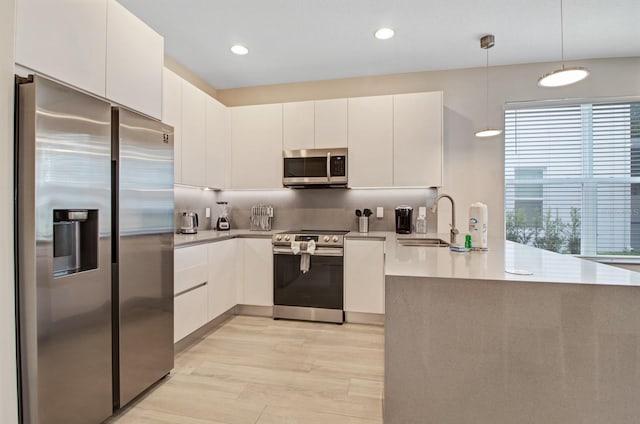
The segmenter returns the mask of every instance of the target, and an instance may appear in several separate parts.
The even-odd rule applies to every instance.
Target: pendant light
[[[542,76],[538,81],[538,86],[543,87],[560,87],[576,83],[584,79],[589,75],[589,71],[585,68],[581,67],[576,67],[566,68],[564,64],[564,45],[563,22],[563,0],[560,0],[561,48],[561,62],[562,60],[561,68]]]
[[[481,138],[486,138],[496,136],[502,133],[502,130],[498,129],[493,129],[488,126],[489,106],[489,79],[488,75],[489,65],[489,49],[495,45],[495,39],[494,35],[489,34],[484,36],[480,39],[480,44],[481,48],[486,50],[486,106],[485,110],[486,114],[486,118],[485,123],[486,127],[482,130],[475,133],[475,136]]]

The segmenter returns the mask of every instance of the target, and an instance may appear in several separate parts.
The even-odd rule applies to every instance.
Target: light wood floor
[[[383,363],[384,329],[380,327],[350,324],[341,325],[289,321],[258,317],[235,316],[198,344],[181,353],[176,359],[174,373],[130,408],[108,422],[114,424],[195,424],[216,423],[239,424],[291,424],[295,423],[316,424],[361,424],[382,423]]]

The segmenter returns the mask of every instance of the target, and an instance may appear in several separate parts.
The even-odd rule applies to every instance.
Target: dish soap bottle
[[[426,217],[426,207],[419,207],[419,212],[418,216],[416,220],[416,225],[415,229],[416,233],[421,234],[426,234],[427,232]]]

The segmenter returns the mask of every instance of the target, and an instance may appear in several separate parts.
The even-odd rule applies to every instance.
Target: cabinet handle
[[[202,283],[187,289],[180,292],[174,295],[174,298],[178,297],[194,290],[207,285],[207,283],[206,281]]]

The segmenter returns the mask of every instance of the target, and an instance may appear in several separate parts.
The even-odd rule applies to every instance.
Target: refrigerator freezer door
[[[22,413],[24,423],[75,424],[100,423],[112,414],[111,295],[111,249],[110,104],[39,77],[18,85],[18,141],[16,146],[18,207],[16,216],[18,269],[17,281]],[[77,219],[78,212],[82,212],[83,219]]]
[[[114,339],[119,355],[119,370],[116,377],[119,381],[116,390],[116,406],[122,407],[151,385],[170,372],[173,367],[173,247],[174,221],[173,174],[173,128],[121,108],[113,110],[114,133],[113,137],[114,159],[117,159],[119,192],[116,199],[119,211],[116,224],[119,240],[116,247],[118,283],[114,287],[119,298],[114,316],[119,318]]]

